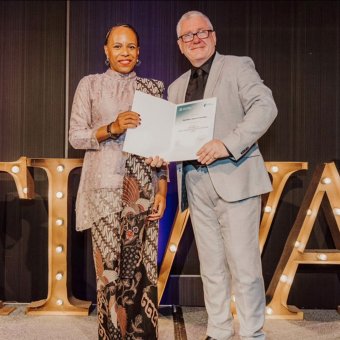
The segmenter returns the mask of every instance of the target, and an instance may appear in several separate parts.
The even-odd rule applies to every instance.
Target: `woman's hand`
[[[166,195],[160,194],[162,193],[156,193],[154,203],[152,209],[152,213],[148,216],[148,220],[151,221],[155,221],[161,219],[164,213],[166,206]]]
[[[148,220],[150,221],[154,221],[159,220],[163,216],[166,206],[167,185],[167,180],[162,178],[163,179],[159,179],[158,184],[158,190],[155,196],[154,203],[152,209],[152,213],[148,216]]]
[[[168,165],[168,163],[158,156],[154,156],[156,157],[149,157],[145,159],[145,163],[151,166],[152,167],[156,167],[158,168],[163,166]]]
[[[139,114],[135,112],[131,111],[127,111],[119,113],[115,121],[112,123],[111,128],[111,132],[115,134],[121,134],[125,132],[127,128],[134,128],[138,127],[141,123],[141,120]]]

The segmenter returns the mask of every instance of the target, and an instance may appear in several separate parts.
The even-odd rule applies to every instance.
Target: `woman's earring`
[[[142,61],[141,63],[141,60],[137,59],[136,65],[137,67],[141,65]]]
[[[109,58],[106,58],[105,63],[106,66],[110,66],[110,63]]]

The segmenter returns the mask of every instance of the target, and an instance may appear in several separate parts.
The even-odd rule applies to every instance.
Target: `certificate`
[[[159,156],[168,162],[173,161],[193,160],[198,158],[196,153],[204,144],[213,139],[213,135],[216,106],[216,98],[211,98],[194,101],[176,105],[166,100],[137,91],[136,90],[132,107],[132,111],[139,113],[141,117],[141,125],[134,129],[128,129],[126,135],[123,148],[123,151],[146,157],[150,157]]]

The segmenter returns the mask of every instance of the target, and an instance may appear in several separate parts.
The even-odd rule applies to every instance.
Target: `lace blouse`
[[[101,74],[88,75],[81,79],[76,90],[73,102],[70,121],[69,140],[71,145],[76,149],[86,149],[76,203],[76,227],[77,231],[88,229],[101,218],[121,210],[121,199],[123,179],[125,172],[125,164],[128,154],[122,151],[125,135],[121,135],[117,140],[109,139],[99,143],[95,136],[98,128],[114,121],[120,112],[131,110],[135,90],[139,90],[161,98],[164,90],[164,85],[161,81],[137,77],[135,72],[124,75],[110,69]],[[158,178],[167,176],[166,169],[153,170],[154,191],[157,190]]]

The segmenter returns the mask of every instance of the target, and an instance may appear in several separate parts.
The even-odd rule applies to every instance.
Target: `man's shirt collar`
[[[191,69],[191,77],[195,73],[197,69],[201,69],[207,74],[209,74],[212,64],[216,54],[216,50],[214,53],[204,64],[199,67],[194,67],[194,65]]]

